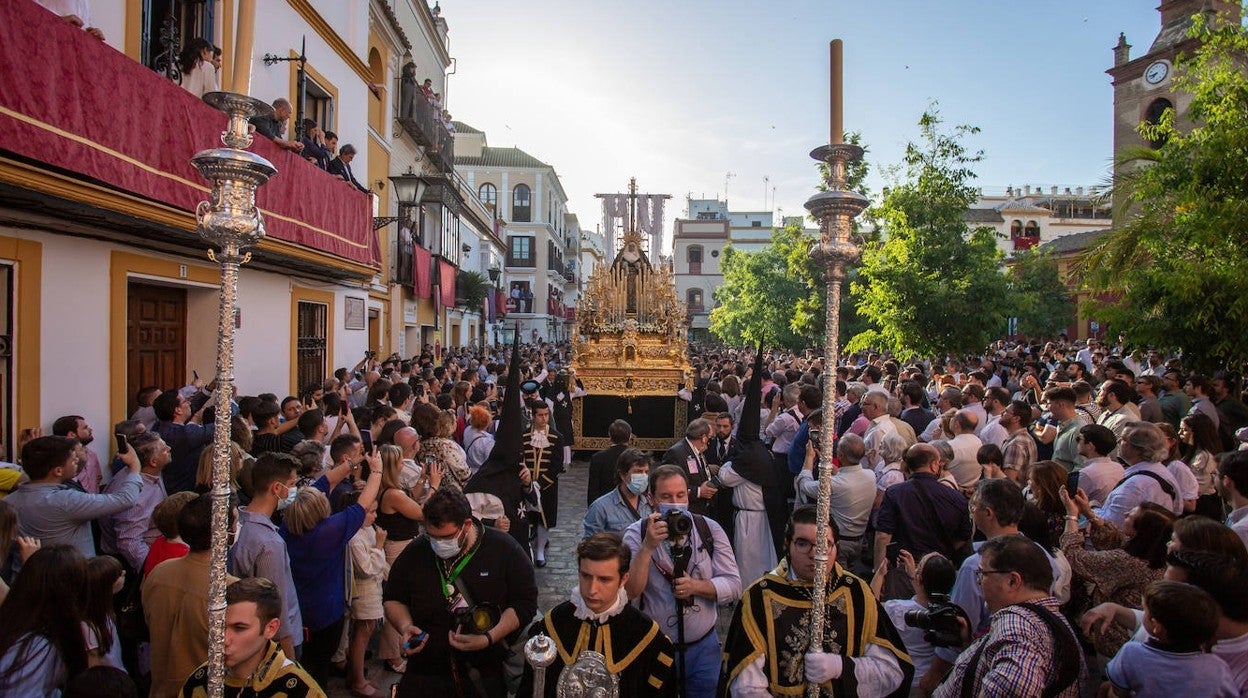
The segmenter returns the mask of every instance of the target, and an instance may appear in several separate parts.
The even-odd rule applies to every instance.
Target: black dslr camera
[[[667,524],[669,538],[684,538],[689,536],[692,530],[693,525],[693,521],[690,515],[685,511],[678,509],[670,509],[666,513],[661,515],[657,520]]]
[[[966,614],[960,606],[951,603],[947,595],[939,594],[931,594],[931,602],[926,610],[913,610],[905,612],[904,621],[908,626],[924,630],[924,639],[933,646],[942,647],[959,647],[963,644],[962,629],[959,618],[969,622]]]
[[[458,609],[452,612],[453,618],[453,625],[462,633],[484,635],[499,622],[501,615],[497,605],[482,603],[465,608]]]

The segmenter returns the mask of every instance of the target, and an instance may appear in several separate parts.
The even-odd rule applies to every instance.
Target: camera
[[[499,608],[493,604],[481,603],[452,611],[453,624],[461,633],[476,634],[485,634],[499,622],[501,615]]]
[[[680,538],[689,536],[692,530],[693,524],[692,518],[685,512],[679,509],[670,509],[659,517],[658,520],[667,524],[669,538]]]
[[[963,644],[962,629],[959,618],[966,620],[967,616],[961,607],[951,603],[947,595],[939,594],[931,594],[931,602],[926,610],[913,610],[905,612],[904,621],[908,626],[924,630],[924,639],[933,646],[942,647],[959,647]]]

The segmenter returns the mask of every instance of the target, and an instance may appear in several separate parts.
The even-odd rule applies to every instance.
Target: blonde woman
[[[399,555],[420,532],[420,523],[424,518],[421,504],[442,482],[443,469],[435,462],[428,467],[418,466],[421,471],[416,487],[409,491],[402,486],[401,478],[403,467],[402,449],[394,445],[386,445],[379,448],[379,456],[381,467],[381,488],[376,520],[376,527],[386,533],[383,546],[387,565],[392,564]],[[406,664],[401,655],[401,637],[389,624],[383,624],[379,647],[379,658],[383,660],[390,671],[402,674]]]

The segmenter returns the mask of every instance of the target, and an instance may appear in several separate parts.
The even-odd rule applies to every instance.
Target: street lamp
[[[427,182],[419,175],[415,174],[410,166],[405,174],[388,177],[395,189],[395,196],[400,207],[407,206],[419,206],[427,186]],[[387,225],[400,221],[400,216],[381,216],[373,218],[373,230],[379,230]]]
[[[253,142],[248,127],[250,117],[273,115],[273,107],[246,95],[224,92],[211,92],[202,96],[205,102],[229,115],[228,128],[220,136],[225,147],[200,151],[191,160],[203,177],[213,182],[209,201],[201,201],[196,210],[197,232],[209,244],[208,257],[221,265],[214,404],[216,419],[212,452],[212,526],[210,562],[208,695],[221,698],[224,692],[224,648],[227,540],[231,487],[230,451],[234,353],[233,332],[239,267],[251,259],[247,249],[260,241],[265,234],[262,218],[255,204],[255,190],[277,173],[276,168],[263,157],[245,150]]]

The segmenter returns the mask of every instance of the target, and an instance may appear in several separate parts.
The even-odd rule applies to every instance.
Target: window
[[[1151,125],[1156,125],[1160,123],[1163,115],[1167,110],[1173,110],[1173,105],[1168,99],[1160,98],[1153,101],[1148,107],[1146,111],[1144,121]],[[1160,148],[1166,143],[1167,138],[1163,135],[1149,141],[1151,148]]]
[[[718,215],[712,211],[703,211],[697,213],[696,218],[698,220],[714,220],[718,219]]]
[[[704,311],[703,292],[700,288],[692,288],[687,290],[686,295],[686,304],[690,312],[700,312]]]
[[[203,38],[211,44],[216,43],[214,35],[215,24],[214,13],[217,2],[187,2],[175,0],[143,0],[142,6],[141,45],[140,51],[145,65],[172,78],[171,70],[177,69],[177,55],[193,38]],[[170,26],[173,31],[172,39],[176,42],[175,52],[171,53],[162,33]]]
[[[327,306],[322,303],[299,301],[297,320],[297,385],[302,386],[323,383],[326,373],[327,345]]]
[[[534,238],[530,236],[511,236],[509,239],[509,249],[507,265],[512,266],[535,267],[535,258],[533,244]]]
[[[686,258],[689,268],[689,274],[701,274],[701,267],[703,259],[703,247],[700,245],[692,245],[687,248]]]
[[[762,222],[760,221],[751,221],[751,227],[762,227]]]
[[[518,184],[513,190],[512,215],[513,222],[531,222],[531,190],[526,184]]]
[[[331,93],[315,81],[311,76],[307,74],[306,81],[306,99],[304,107],[305,117],[313,119],[322,130],[336,131],[335,120],[335,107]],[[288,134],[293,132],[297,126],[295,116],[288,127]]]
[[[495,211],[497,206],[497,188],[491,183],[483,183],[479,189],[479,200],[492,211]]]
[[[1027,237],[1040,237],[1040,231],[1038,223],[1034,220],[1029,220],[1024,229],[1024,235]]]
[[[1021,236],[1023,228],[1021,220],[1013,220],[1010,227],[1010,235],[1012,239],[1017,238]]]

